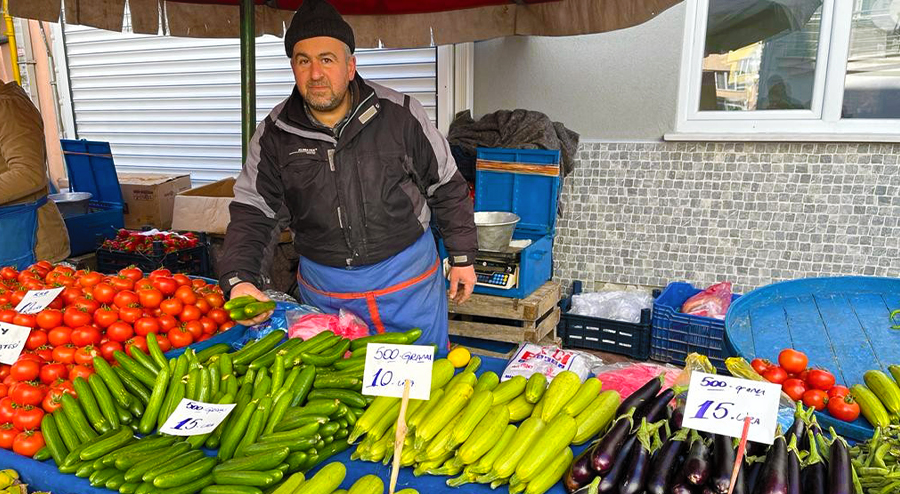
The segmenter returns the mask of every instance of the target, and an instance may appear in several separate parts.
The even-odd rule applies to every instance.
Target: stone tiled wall
[[[659,143],[582,143],[575,172],[564,180],[562,198],[564,213],[559,221],[555,247],[555,277],[568,285],[573,278],[585,281],[585,291],[606,283],[664,286],[671,281],[687,281],[704,286],[718,281],[731,280],[739,293],[777,281],[803,277],[849,275],[900,277],[900,144],[722,143]]]

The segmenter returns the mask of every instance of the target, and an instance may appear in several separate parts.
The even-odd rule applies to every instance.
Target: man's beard
[[[332,89],[331,96],[332,97],[315,97],[312,95],[313,89],[319,89],[311,87],[309,89],[309,96],[306,102],[311,108],[317,111],[324,112],[333,110],[341,104],[344,94],[339,95],[335,94]]]

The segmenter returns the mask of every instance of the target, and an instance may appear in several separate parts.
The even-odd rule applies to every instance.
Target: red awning
[[[515,35],[564,36],[597,33],[630,27],[644,22],[683,0],[332,0],[354,30],[357,48],[375,47],[398,48],[431,46],[475,41]],[[240,11],[237,0],[128,0],[131,27],[134,33],[195,37],[239,37]],[[65,2],[66,22],[117,31],[122,29],[126,0],[8,0],[11,14],[18,17],[55,22],[59,20],[61,4]],[[256,34],[282,36],[300,0],[256,0]]]

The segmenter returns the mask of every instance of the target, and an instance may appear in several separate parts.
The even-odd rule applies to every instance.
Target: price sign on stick
[[[211,433],[226,418],[236,405],[232,404],[213,404],[195,401],[183,398],[161,428],[160,432],[172,435],[183,436],[190,436]]]
[[[404,393],[404,385],[406,380],[410,381],[409,399],[427,400],[430,396],[431,377],[434,355],[434,348],[430,346],[386,344],[369,343],[367,348],[362,393],[368,395],[394,397],[402,398]]]
[[[17,361],[23,349],[31,330],[27,327],[0,322],[0,363],[12,365]]]
[[[48,306],[65,288],[60,286],[59,288],[36,290],[28,291],[20,303],[16,306],[15,310],[20,313],[25,314],[34,314],[39,312]]]
[[[768,444],[773,444],[777,423],[777,413],[781,390],[778,384],[703,373],[693,371],[685,407],[683,426],[697,430],[740,438],[743,432],[745,419],[750,418],[748,437],[751,441]]]

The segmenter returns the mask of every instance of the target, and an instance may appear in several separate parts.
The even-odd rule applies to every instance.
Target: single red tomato
[[[172,275],[171,271],[167,269],[158,269],[153,271],[148,275],[148,280],[152,281],[159,277],[171,277]]]
[[[159,307],[162,312],[169,315],[174,316],[178,316],[182,311],[184,307],[182,301],[177,298],[170,298],[161,302]]]
[[[206,315],[212,307],[210,305],[204,298],[198,298],[194,305],[200,310],[201,314]]]
[[[202,315],[200,309],[193,305],[185,305],[178,319],[182,322],[186,322],[199,320]]]
[[[156,278],[152,280],[154,288],[158,290],[165,296],[169,296],[174,294],[178,288],[178,285],[176,281],[170,277],[161,277]]]
[[[52,329],[62,324],[63,315],[61,311],[47,308],[38,313],[36,317],[36,322],[39,327],[46,330]]]
[[[184,327],[176,328],[170,331],[167,335],[171,343],[174,348],[181,348],[192,344],[194,339],[190,331]]]
[[[158,333],[160,329],[159,324],[157,319],[152,317],[143,317],[134,323],[134,332],[139,336],[145,336],[150,333]]]
[[[48,343],[54,347],[64,345],[71,342],[71,335],[72,329],[67,326],[59,326],[50,330],[48,334]]]
[[[116,290],[108,283],[100,283],[94,287],[93,292],[93,296],[96,301],[102,304],[112,304],[114,300],[116,294]]]
[[[5,323],[12,324],[14,319],[17,314],[18,313],[14,310],[10,308],[8,309],[4,309],[0,310],[0,321]]]
[[[811,369],[807,378],[807,382],[811,388],[826,391],[835,385],[835,377],[828,371],[820,369]]]
[[[182,273],[172,275],[172,279],[176,282],[178,286],[191,286],[191,279],[186,275]]]
[[[34,350],[47,344],[48,340],[48,336],[46,331],[41,330],[37,329],[33,329],[29,334],[25,344],[25,348],[29,350]]]
[[[52,388],[53,389],[59,390],[76,398],[78,397],[71,380],[60,380],[55,383]],[[70,374],[72,369],[69,369]]]
[[[134,331],[132,325],[122,321],[120,321],[111,325],[107,330],[107,336],[112,341],[123,343],[129,339],[134,335]]]
[[[101,328],[107,328],[114,323],[119,320],[119,313],[108,306],[104,306],[94,312],[93,319],[94,323]]]
[[[132,347],[138,347],[142,352],[147,353],[148,349],[145,336],[135,336],[129,340],[125,343],[125,347],[126,353],[130,356],[132,356]]]
[[[58,410],[62,407],[62,403],[61,398],[65,391],[55,388],[51,388],[48,392],[44,398],[41,405],[43,409],[46,413],[52,413]]]
[[[836,385],[827,391],[829,399],[837,397],[844,397],[850,394],[850,390],[846,387],[841,385]]]
[[[159,306],[163,299],[163,293],[156,289],[150,289],[148,290],[140,290],[138,293],[140,300],[141,305],[145,308],[153,309]]]
[[[40,386],[31,381],[26,382],[21,382],[11,391],[10,396],[15,404],[22,405],[30,405],[35,406],[40,405],[46,392],[46,388],[44,386]]]
[[[180,300],[186,305],[190,305],[196,303],[198,298],[192,287],[188,286],[182,286],[177,289],[174,296]]]
[[[52,360],[52,346],[48,345],[44,345],[34,350],[34,353],[42,360],[41,364],[48,362]]]
[[[12,280],[16,279],[19,273],[14,267],[8,266],[4,266],[0,271],[0,276],[5,280]]]
[[[76,364],[85,365],[93,365],[93,358],[96,356],[100,356],[100,353],[94,345],[90,345],[79,348],[76,352],[74,358]]]
[[[236,325],[236,321],[229,321],[225,323],[221,325],[220,324],[219,331],[222,332],[227,331]]]
[[[74,363],[74,357],[77,347],[71,344],[64,344],[66,345],[58,346],[52,350],[52,359],[56,361],[60,362],[64,364],[70,364]]]
[[[8,377],[10,374],[11,365],[5,364],[0,364],[0,379],[4,379]]]
[[[135,287],[133,291],[138,292],[141,290],[150,290],[154,289],[152,281],[146,278],[140,280],[135,282]]]
[[[129,306],[124,307],[119,310],[119,318],[123,321],[127,323],[132,324],[143,316],[143,311],[138,304],[133,304]]]
[[[224,298],[221,294],[215,293],[208,293],[204,295],[204,298],[209,304],[211,308],[221,308],[224,304]]]
[[[798,379],[786,379],[782,384],[782,389],[792,400],[797,401],[801,400],[803,395],[806,391],[806,386],[804,382]]]
[[[851,422],[857,419],[860,414],[860,408],[851,395],[846,395],[844,396],[838,396],[828,400],[827,407],[829,414],[841,421]]]
[[[42,434],[40,431],[26,430],[15,436],[12,450],[19,455],[28,457],[32,457],[46,445]]]
[[[36,316],[31,314],[16,314],[13,319],[12,324],[13,324],[30,328],[36,328]]]
[[[89,345],[99,345],[102,340],[102,334],[98,329],[91,326],[82,326],[74,329],[71,334],[71,340],[73,344],[79,347]]]
[[[197,278],[193,278],[191,281],[192,286],[196,289],[198,289],[203,288],[207,286],[207,284],[204,280]]]
[[[802,397],[803,404],[809,407],[815,408],[816,411],[821,411],[825,409],[828,401],[827,393],[825,391],[817,389],[812,389],[805,392]]]
[[[808,363],[808,359],[806,355],[796,350],[788,348],[781,351],[778,358],[779,365],[787,372],[790,373],[798,374],[804,370]]]
[[[90,271],[86,272],[78,277],[79,284],[83,287],[92,287],[102,282],[103,276],[100,272]]]
[[[163,315],[157,318],[157,319],[161,332],[166,333],[179,325],[178,320],[173,316],[167,315]]]
[[[119,275],[110,278],[109,284],[118,292],[128,290],[132,290],[134,287],[134,281],[129,278],[124,276]]]
[[[69,371],[69,378],[72,380],[76,379],[79,377],[86,380],[94,373],[92,366],[78,364],[73,366]]]
[[[203,334],[203,324],[198,321],[190,321],[183,324],[183,328],[187,330],[191,334],[194,341],[197,341]]]
[[[12,450],[16,436],[21,432],[14,427],[11,420],[1,424],[0,427],[0,448],[8,450]]]
[[[782,384],[786,380],[788,376],[784,369],[779,366],[775,366],[766,371],[763,375],[764,378],[770,382],[778,384]]]
[[[228,312],[221,308],[213,308],[208,312],[206,316],[210,319],[214,321],[217,325],[221,325],[228,321]]]
[[[4,384],[0,383],[0,400],[8,395],[8,386]]]
[[[44,410],[39,406],[27,405],[17,409],[16,414],[13,420],[13,425],[20,430],[35,430],[40,428],[41,420],[44,415]]]
[[[205,334],[212,335],[216,333],[218,329],[218,324],[209,317],[203,316],[199,321],[203,328],[203,333]]]
[[[64,363],[54,362],[53,363],[49,363],[41,367],[40,374],[41,382],[48,385],[53,383],[60,379],[64,379],[68,376],[68,371]]]
[[[39,377],[40,369],[40,364],[32,360],[23,360],[21,359],[12,365],[10,376],[16,381],[31,381],[36,379]]]
[[[7,423],[11,424],[13,420],[15,415],[16,407],[11,397],[9,396],[0,399],[0,424],[4,424]]]
[[[118,274],[125,277],[130,278],[133,282],[137,282],[143,278],[143,273],[140,269],[133,265],[128,267],[121,269]]]
[[[120,309],[140,303],[140,298],[138,294],[133,291],[129,289],[118,292],[114,297],[113,303]]]
[[[101,344],[100,348],[100,352],[103,358],[108,361],[114,361],[114,353],[117,351],[124,351],[124,348],[121,342],[111,340],[105,342]]]
[[[160,348],[163,353],[168,352],[172,347],[171,343],[168,338],[166,334],[159,334],[155,337],[157,337],[157,341]]]
[[[65,325],[71,328],[74,328],[87,325],[92,322],[92,315],[85,309],[80,309],[73,306],[68,306],[64,312],[63,318]]]
[[[79,309],[83,309],[91,315],[101,306],[100,302],[95,299],[91,296],[86,294],[86,295],[79,298],[70,306]]]

